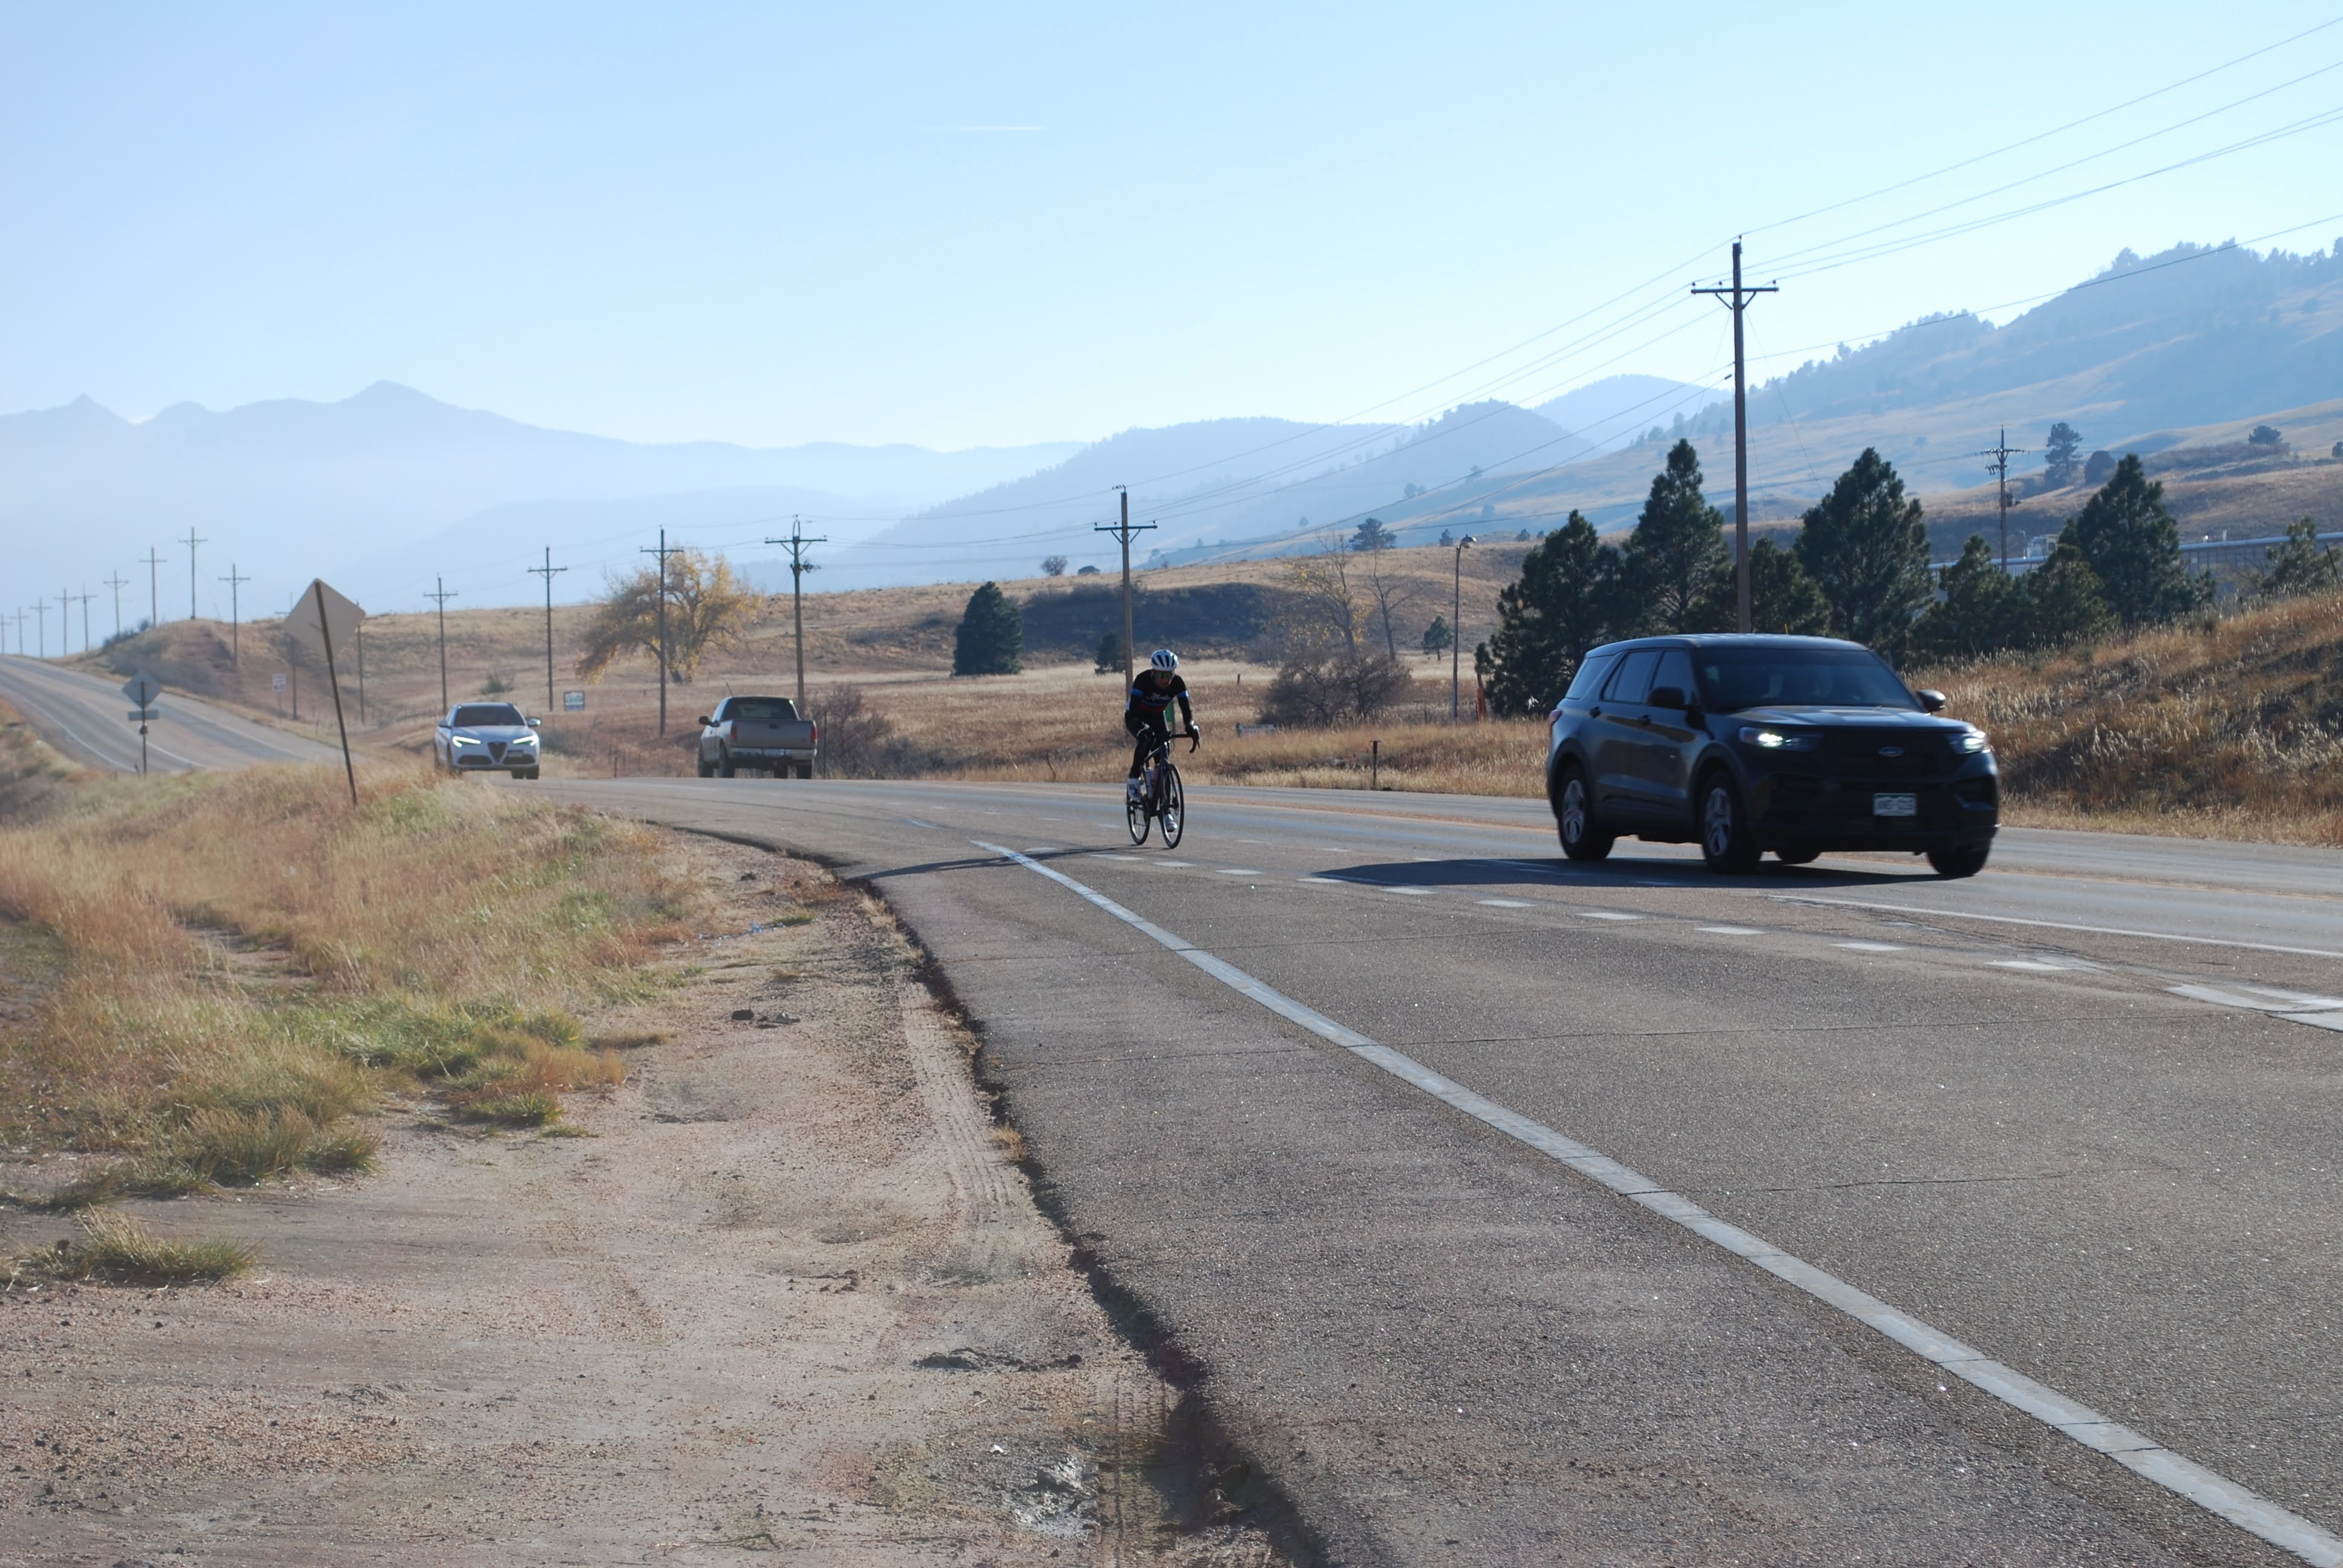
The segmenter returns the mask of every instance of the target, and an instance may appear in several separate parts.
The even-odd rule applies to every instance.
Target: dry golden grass
[[[2058,655],[1999,658],[1914,675],[1946,691],[1952,710],[1990,732],[2003,769],[2011,822],[2321,845],[2343,844],[2343,596],[2326,596],[2248,609],[2206,624],[2166,628]]]
[[[624,1076],[613,1056],[586,1050],[571,1012],[641,986],[634,969],[661,941],[688,931],[697,896],[651,831],[547,805],[525,793],[436,782],[423,769],[374,772],[356,809],[328,769],[265,769],[235,775],[138,780],[85,778],[45,812],[0,824],[0,927],[40,935],[55,957],[35,1003],[0,1027],[0,1124],[6,1133],[124,1156],[83,1195],[254,1181],[290,1170],[363,1170],[374,1153],[371,1134],[349,1122],[389,1081],[451,1093],[509,1081],[520,1093],[596,1086]]]

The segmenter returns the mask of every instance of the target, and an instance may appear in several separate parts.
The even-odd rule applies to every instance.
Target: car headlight
[[[484,744],[476,738],[463,735],[456,735],[451,738],[451,744],[458,746],[477,746]]]
[[[1768,728],[1746,726],[1740,728],[1738,738],[1744,743],[1766,750],[1811,751],[1815,748],[1816,738],[1810,734],[1787,733]]]
[[[538,737],[531,735],[524,735],[514,739],[507,743],[512,748],[535,746],[538,742]]]
[[[1975,754],[1989,750],[1989,739],[1983,731],[1972,727],[1955,736],[1953,741],[1955,751],[1961,754]]]

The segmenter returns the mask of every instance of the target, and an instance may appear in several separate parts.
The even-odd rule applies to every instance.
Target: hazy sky
[[[2329,218],[2273,243],[2307,251],[2343,236],[2342,122],[1977,231],[1801,277],[1790,254],[2026,178],[2343,61],[2343,25],[1961,172],[1786,227],[1780,221],[2053,128],[2343,15],[2332,0],[2234,8],[2197,4],[1707,6],[1154,6],[53,5],[0,4],[0,410],[54,405],[83,393],[135,417],[183,399],[217,407],[270,397],[341,397],[380,377],[537,423],[645,439],[910,441],[941,447],[1099,437],[1126,427],[1222,415],[1424,417],[1528,358],[1419,389],[1650,280],[1664,307],[1748,229],[1752,272],[1788,285],[1751,312],[1754,349],[1787,357],[1943,308],[1992,307],[2079,281],[2123,248],[2251,236]],[[2136,175],[2343,106],[2341,68],[2110,155],[1875,237],[1929,231]],[[1493,388],[1524,403],[1616,369],[1704,377],[1728,350],[1724,310],[1690,301]],[[1564,348],[1620,307],[1541,343]]]

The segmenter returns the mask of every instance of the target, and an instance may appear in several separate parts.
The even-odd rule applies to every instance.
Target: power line
[[[161,559],[151,545],[149,554],[145,563],[150,566],[150,627],[159,626],[158,577],[156,571]]]
[[[440,681],[442,692],[440,708],[443,717],[449,709],[446,641],[445,604],[447,599],[461,595],[444,588],[444,578],[437,578],[436,591],[420,596],[434,600],[437,613],[437,644]]]
[[[811,544],[828,542],[826,537],[806,537],[801,534],[801,519],[793,514],[790,535],[786,538],[766,538],[766,545],[785,545],[789,550],[792,590],[796,675],[796,709],[799,719],[805,718],[806,701],[802,612],[802,578],[806,572],[816,568],[805,560],[806,548]]]
[[[1156,523],[1133,525],[1130,519],[1128,487],[1117,486],[1121,502],[1120,523],[1094,525],[1094,531],[1111,534],[1120,541],[1121,553],[1122,648],[1122,677],[1126,691],[1130,689],[1134,679],[1133,617],[1131,565],[1131,544],[1136,533],[1156,529]]]
[[[2008,446],[2005,427],[2000,432],[1996,447],[1980,451],[1973,455],[1994,457],[1995,461],[1987,467],[1997,477],[1997,502],[2000,523],[2000,558],[2003,570],[2007,573],[2009,561],[2007,518],[2011,504],[2007,484],[2008,458],[2029,449]]]
[[[663,738],[667,731],[668,689],[669,682],[669,652],[667,624],[668,580],[668,558],[681,548],[670,549],[666,543],[666,531],[663,527],[659,533],[659,543],[656,549],[639,549],[638,553],[656,554],[659,560],[657,617],[658,650],[659,671],[659,735]]]
[[[540,575],[544,579],[545,595],[546,668],[547,687],[547,710],[549,714],[555,703],[552,602],[553,577],[569,569],[567,566],[554,567],[550,561],[550,549],[548,545],[545,549],[543,565],[528,568],[532,575]]]
[[[1735,427],[1736,482],[1735,521],[1737,629],[1745,635],[1752,630],[1751,573],[1748,519],[1745,325],[1745,311],[1758,295],[1778,292],[1778,285],[1745,286],[1743,281],[1743,243],[1736,238],[1732,246],[1732,279],[1730,286],[1693,287],[1692,293],[1716,297],[1727,304],[1733,315],[1735,376]]]
[[[197,618],[196,546],[211,541],[197,538],[193,526],[186,542],[190,549],[190,620]]]
[[[232,562],[230,574],[220,579],[231,588],[232,667],[240,668],[240,609],[238,592],[241,584],[254,580],[248,576],[239,575],[236,563]]]

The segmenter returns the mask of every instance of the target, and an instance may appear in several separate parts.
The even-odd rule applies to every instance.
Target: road
[[[2343,1560],[2343,854],[2093,835],[2009,832],[1986,876],[1942,883],[1906,859],[1845,858],[1721,881],[1679,849],[1628,844],[1599,869],[1562,862],[1538,801],[1199,788],[1181,849],[1131,849],[1114,793],[1080,787],[621,779],[544,786],[599,808],[814,853],[884,894],[984,1037],[983,1070],[1027,1141],[1047,1200],[1172,1366],[1192,1365],[1210,1406],[1343,1563],[2288,1563]]]
[[[137,725],[126,718],[131,706],[117,689],[121,684],[33,658],[0,656],[0,699],[14,707],[45,741],[79,763],[116,771],[136,772],[141,759]],[[170,773],[242,768],[263,762],[339,760],[339,750],[258,723],[196,699],[166,690],[147,739],[149,770]]]

